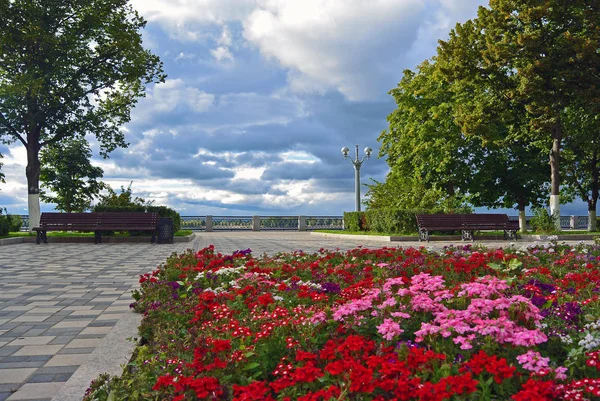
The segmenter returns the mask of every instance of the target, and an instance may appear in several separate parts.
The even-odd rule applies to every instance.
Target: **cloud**
[[[445,37],[457,21],[463,21],[476,15],[477,6],[487,4],[486,0],[226,0],[136,0],[132,3],[147,19],[160,23],[172,36],[181,40],[209,41],[215,45],[209,52],[218,63],[235,59],[230,47],[243,40],[256,47],[263,56],[278,63],[286,69],[290,88],[300,92],[324,93],[330,90],[338,91],[351,100],[380,99],[397,83],[403,69],[413,67],[424,59],[432,56],[438,39]],[[228,26],[238,24],[242,26],[241,37],[234,39]]]

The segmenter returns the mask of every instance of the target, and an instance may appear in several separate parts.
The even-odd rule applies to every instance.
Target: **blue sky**
[[[133,0],[132,4],[149,22],[143,34],[145,45],[163,60],[168,77],[165,83],[149,86],[147,95],[134,109],[131,122],[124,127],[130,147],[114,151],[109,160],[94,157],[94,164],[104,167],[105,179],[114,189],[132,182],[135,195],[175,208],[183,215],[298,215],[337,215],[354,208],[354,172],[351,164],[342,158],[339,148],[347,146],[371,147],[378,153],[377,135],[387,126],[386,117],[396,106],[387,92],[398,84],[403,71],[434,55],[438,39],[444,39],[455,24],[474,17],[478,6],[488,2],[479,0]],[[9,148],[0,146],[7,182],[0,187],[0,203],[14,213],[26,213],[25,151],[16,144]],[[361,167],[362,182],[383,181],[388,170],[384,159],[372,158]],[[42,210],[52,210],[54,206],[42,204]]]

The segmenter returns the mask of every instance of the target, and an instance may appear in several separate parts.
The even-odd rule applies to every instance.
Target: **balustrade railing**
[[[307,227],[308,230],[343,230],[344,228],[343,217],[339,216],[318,216],[312,217],[306,217]]]
[[[344,230],[343,216],[210,216],[205,215],[203,216],[181,216],[181,229],[198,231],[235,230],[274,230],[298,230],[302,231],[311,230]],[[587,229],[588,225],[588,216],[560,216],[561,229]],[[29,215],[20,215],[22,219],[22,231],[29,231]],[[526,221],[529,227],[529,222],[532,216],[526,216]],[[518,216],[508,216],[512,220],[518,220]]]

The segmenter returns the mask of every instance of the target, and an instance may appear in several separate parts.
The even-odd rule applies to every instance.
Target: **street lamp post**
[[[355,170],[355,209],[357,212],[361,211],[360,200],[360,168],[365,159],[369,159],[373,150],[369,147],[366,147],[364,150],[365,155],[361,161],[359,158],[359,154],[358,145],[355,145],[355,158],[353,161],[349,156],[349,148],[345,147],[342,148],[341,151],[345,159],[349,159],[353,165]]]

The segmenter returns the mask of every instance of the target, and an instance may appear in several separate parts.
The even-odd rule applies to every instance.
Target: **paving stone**
[[[89,325],[92,321],[91,319],[88,319],[84,320],[80,320],[62,321],[52,326],[52,329],[73,328],[83,328]]]
[[[112,326],[106,326],[102,327],[88,327],[83,330],[80,332],[80,336],[83,335],[104,335],[108,333],[112,328]]]
[[[62,355],[55,355],[43,366],[47,367],[58,366],[71,366],[80,365],[85,362],[88,358],[90,354],[64,354]]]
[[[38,369],[35,373],[38,374],[51,374],[55,375],[62,374],[67,374],[72,375],[78,368],[78,366],[54,366],[50,367],[42,367]]]
[[[26,381],[28,377],[32,375],[37,369],[35,368],[19,368],[15,369],[0,369],[0,384],[17,383],[21,383]]]
[[[101,339],[75,339],[69,343],[64,347],[66,348],[94,348],[99,344],[100,340]]]
[[[52,316],[50,315],[22,315],[20,316],[15,318],[11,320],[12,323],[31,322],[42,322],[46,320]]]
[[[66,382],[52,382],[50,383],[28,383],[24,384],[21,388],[7,399],[7,401],[38,400],[47,399],[51,399],[60,389]]]
[[[39,336],[37,337],[21,337],[12,341],[9,345],[17,346],[36,345],[46,345],[57,337],[53,336]]]
[[[12,355],[19,356],[27,356],[48,355],[54,355],[60,351],[63,347],[63,345],[31,345],[25,346]]]

